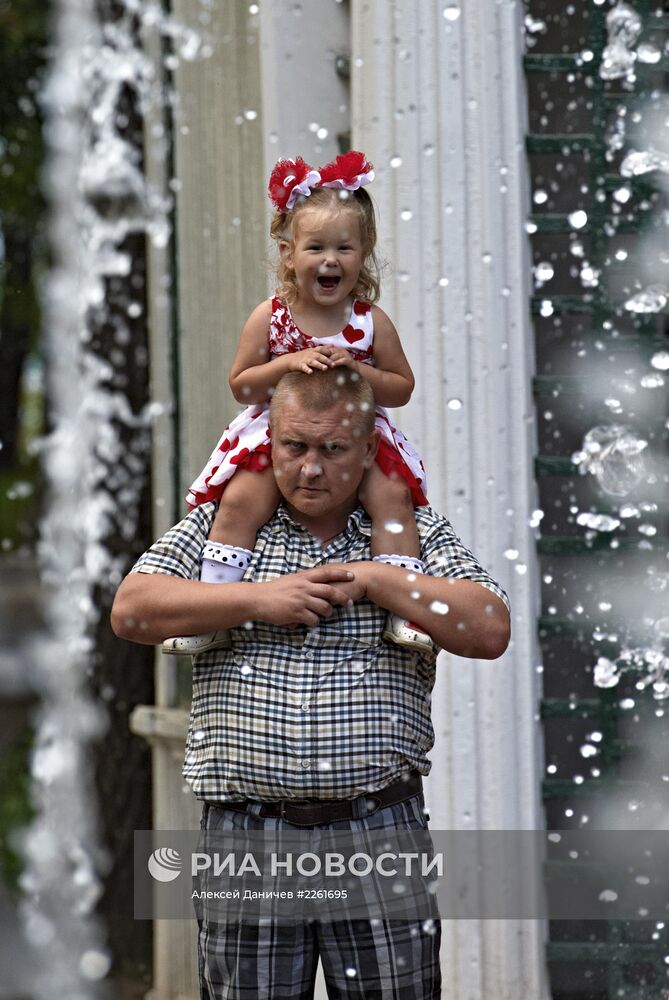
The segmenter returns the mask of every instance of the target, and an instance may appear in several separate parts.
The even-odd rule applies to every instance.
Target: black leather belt
[[[399,803],[422,793],[422,776],[416,771],[412,771],[406,776],[378,791],[367,793],[351,800],[311,800],[298,802],[290,800],[262,803],[259,815],[264,818],[280,818],[296,826],[312,826],[365,817],[371,815],[380,809]],[[227,802],[210,802],[209,804],[217,808],[246,812],[252,800]]]

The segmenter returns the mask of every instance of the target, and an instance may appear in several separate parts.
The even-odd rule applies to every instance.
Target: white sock
[[[208,541],[203,548],[200,576],[202,582],[213,583],[236,582],[241,580],[251,560],[252,552],[247,549]]]
[[[422,560],[414,557],[395,554],[382,554],[373,557],[373,561],[377,561],[403,568],[415,573],[424,574],[425,570],[424,564]]]

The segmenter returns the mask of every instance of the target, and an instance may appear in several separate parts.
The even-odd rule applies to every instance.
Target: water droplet
[[[390,167],[394,169],[399,168],[402,164],[402,158],[397,155],[392,157],[390,161]]]
[[[447,405],[448,409],[455,411],[462,409],[463,403],[459,398],[452,398],[448,400]]]
[[[616,665],[608,659],[604,657],[599,657],[595,666],[593,679],[596,687],[603,688],[611,688],[619,684],[620,676]]]
[[[79,970],[83,978],[92,981],[98,981],[104,979],[108,972],[111,966],[111,957],[108,953],[101,950],[91,949],[82,954],[79,964]]]
[[[615,891],[610,889],[607,889],[602,891],[599,895],[598,899],[603,902],[609,903],[613,903],[618,899],[618,895]]]
[[[244,118],[249,121],[257,120],[258,115],[257,111],[250,109],[244,111]]]
[[[404,528],[401,523],[393,521],[388,521],[384,523],[384,530],[388,531],[389,533],[398,535],[404,532]]]
[[[618,203],[622,204],[626,204],[631,197],[631,189],[625,186],[618,189],[613,192],[613,197]]]
[[[581,268],[580,275],[580,280],[583,286],[587,288],[590,287],[596,287],[599,283],[599,271],[593,268],[587,263]]]
[[[537,18],[534,18],[531,14],[527,14],[524,19],[525,30],[530,34],[545,33],[547,29],[546,22]]]
[[[643,151],[630,151],[625,157],[620,168],[620,172],[623,177],[639,176],[657,169],[669,174],[669,154],[650,148]]]
[[[548,195],[546,191],[542,189],[538,189],[534,191],[533,197],[534,203],[538,205],[543,204],[548,201]],[[534,230],[536,232],[536,225]]]
[[[668,294],[667,289],[659,285],[657,286],[651,286],[637,293],[625,302],[625,309],[636,314],[647,314],[660,312],[667,305]]]
[[[503,554],[508,559],[512,561],[517,559],[519,555],[519,551],[514,548],[510,548],[505,550]]]
[[[535,279],[540,282],[546,282],[552,279],[554,275],[554,268],[549,262],[543,261],[537,264],[534,269]]]
[[[641,377],[640,382],[641,388],[657,388],[665,386],[665,380],[663,376],[657,373],[650,373],[652,374],[647,374]]]
[[[597,748],[590,743],[586,743],[580,747],[580,751],[581,755],[585,758],[593,757],[599,752]]]
[[[651,365],[655,368],[661,371],[665,371],[669,370],[669,351],[659,351],[654,354],[651,359]]]
[[[599,425],[589,431],[584,438],[582,451],[573,456],[581,472],[594,474],[600,486],[607,493],[617,496],[625,496],[645,477],[645,462],[643,453],[647,446],[647,442],[633,434],[628,428],[622,425],[610,425]],[[608,405],[614,402],[619,407],[619,401],[607,400]]]
[[[552,316],[554,312],[554,307],[552,301],[548,299],[543,299],[540,304],[540,315],[545,318]]]
[[[409,209],[403,209],[400,214],[400,218],[404,221],[410,221],[413,217],[413,211]]]
[[[653,45],[645,43],[643,43],[638,46],[636,54],[639,61],[648,64],[654,64],[660,61],[662,54],[660,49]]]
[[[449,612],[449,608],[448,604],[435,600],[430,605],[430,609],[433,613],[441,615],[445,615]]]
[[[448,21],[453,22],[459,19],[461,12],[460,8],[457,6],[452,4],[447,6],[443,10],[443,17]]]
[[[598,514],[594,512],[584,512],[579,514],[576,520],[578,525],[585,527],[592,530],[604,532],[609,532],[614,530],[620,526],[620,520],[604,514]]]
[[[657,635],[662,638],[666,638],[669,637],[669,618],[665,617],[657,620],[654,624],[654,630]]]
[[[587,224],[588,218],[587,213],[581,209],[568,214],[568,220],[573,229],[582,229]]]
[[[348,967],[345,969],[345,973],[348,978],[355,978],[357,975],[357,970],[352,967]]]

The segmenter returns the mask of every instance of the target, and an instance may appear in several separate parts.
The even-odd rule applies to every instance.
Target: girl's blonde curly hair
[[[380,298],[380,268],[375,252],[377,234],[374,207],[371,197],[362,187],[352,192],[315,187],[308,198],[301,198],[291,212],[275,211],[270,225],[270,236],[277,244],[294,242],[296,222],[304,209],[321,209],[336,212],[354,212],[358,218],[362,248],[362,265],[358,281],[353,291],[354,297],[372,304]],[[275,294],[290,305],[296,301],[298,291],[295,273],[280,254],[276,268],[277,282]]]

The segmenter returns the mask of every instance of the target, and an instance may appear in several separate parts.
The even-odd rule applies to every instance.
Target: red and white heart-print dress
[[[205,502],[219,499],[230,479],[240,467],[258,471],[271,465],[269,426],[269,404],[253,404],[244,409],[225,430],[205,467],[189,489],[186,500],[191,509]],[[373,365],[373,340],[374,334],[372,306],[356,299],[353,303],[349,323],[339,334],[325,338],[314,338],[302,332],[295,323],[288,306],[276,296],[272,301],[272,313],[268,335],[269,346],[272,358],[318,345],[331,345],[347,349],[357,361]],[[406,480],[411,489],[414,505],[426,505],[426,475],[420,456],[398,428],[393,424],[385,408],[377,406],[375,412],[375,425],[380,434],[380,443],[376,458],[377,463],[385,474],[396,473]]]

